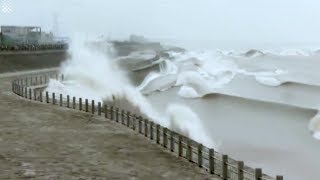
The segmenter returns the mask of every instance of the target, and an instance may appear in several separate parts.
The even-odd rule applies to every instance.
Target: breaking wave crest
[[[185,98],[200,98],[208,94],[215,93],[217,89],[221,88],[231,82],[237,74],[241,74],[250,76],[254,76],[257,82],[269,86],[279,86],[285,82],[276,77],[287,72],[280,69],[266,71],[252,72],[239,68],[237,61],[233,58],[227,57],[220,53],[207,51],[205,52],[194,52],[181,53],[170,53],[170,59],[164,60],[160,65],[160,72],[155,73],[155,72],[150,73],[144,80],[138,88],[143,94],[149,94],[156,91],[163,91],[174,86],[180,87],[178,95]],[[244,55],[254,57],[252,56],[265,55],[261,52],[256,50],[251,50]]]

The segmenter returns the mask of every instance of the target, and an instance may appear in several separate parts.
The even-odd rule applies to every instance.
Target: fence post
[[[104,108],[105,118],[108,118],[108,111],[107,113],[108,109],[108,108],[106,104],[105,103]]]
[[[64,81],[64,74],[61,74],[61,81]]]
[[[63,96],[64,95],[60,94],[60,106],[64,105],[63,104]]]
[[[178,135],[178,155],[181,156],[182,156],[183,151],[182,144],[182,137],[179,133]]]
[[[125,111],[123,110],[122,109],[120,115],[121,113],[121,123],[124,124],[125,115]],[[127,125],[128,127],[128,123],[127,121]],[[119,110],[118,109],[118,111],[119,111]],[[119,123],[119,120],[118,121]]]
[[[133,115],[132,120],[132,128],[135,132],[136,128],[136,121],[137,117],[134,113]],[[130,118],[130,112],[128,112],[127,115],[127,122]]]
[[[256,168],[255,171],[255,180],[261,180],[262,178],[262,169],[260,168]]]
[[[121,110],[121,124],[124,125],[125,117],[124,119],[125,113],[125,111],[123,110]]]
[[[92,102],[92,114],[95,114],[95,103],[93,99]]]
[[[25,78],[25,86],[28,86],[28,78]]]
[[[160,126],[158,123],[156,126],[156,140],[157,144],[160,144]]]
[[[127,127],[131,126],[130,125],[130,122],[131,116],[129,111],[127,114]]]
[[[119,122],[119,108],[117,107],[115,111],[116,115],[116,122]]]
[[[52,100],[53,98],[52,103],[55,104],[55,93],[52,93]]]
[[[276,180],[283,180],[283,176],[276,176]]]
[[[23,93],[23,89],[21,85],[19,85],[19,94],[21,97]]]
[[[71,96],[67,95],[67,108],[70,108],[70,97]]]
[[[101,102],[98,102],[98,115],[101,116]]]
[[[192,161],[192,154],[191,141],[188,137],[187,140],[187,148],[186,152],[187,158],[191,163]]]
[[[32,100],[32,91],[30,87],[29,90],[29,99]]]
[[[33,90],[34,94],[34,101],[38,100],[37,99],[36,95],[37,97],[36,90],[35,89]]]
[[[198,163],[199,167],[202,167],[202,159],[203,161],[202,153],[203,145],[202,144],[198,144]]]
[[[150,139],[153,140],[154,138],[153,139],[154,135],[153,130],[154,122],[150,121]]]
[[[85,99],[85,112],[86,112],[90,111],[88,109],[88,99]]]
[[[167,128],[163,128],[163,147],[167,148]]]
[[[22,84],[21,86],[21,96],[24,97],[25,95],[25,88]]]
[[[171,152],[174,152],[174,132],[170,130],[170,148]]]
[[[144,119],[144,136],[147,137],[148,137],[148,120],[146,119]]]
[[[19,85],[19,95],[22,96],[23,96],[23,89],[22,85]]]
[[[114,118],[114,109],[113,111],[114,107],[112,106],[111,105],[110,111],[110,115],[111,115],[110,119],[113,120]]]
[[[35,85],[38,85],[38,76],[36,76],[35,79]]]
[[[46,93],[46,102],[49,103],[49,94],[47,90]]]
[[[21,87],[19,84],[17,85],[18,91],[19,96],[21,96]]]
[[[76,97],[73,96],[73,109],[76,109]]]
[[[82,98],[79,98],[79,110],[82,111]]]
[[[28,98],[28,90],[26,86],[25,89],[25,98]]]
[[[242,161],[238,161],[238,167],[237,172],[238,170],[237,174],[238,172],[238,180],[243,180],[244,179],[243,172],[244,166],[244,162]]]
[[[214,154],[214,149],[209,149],[209,172],[212,174],[216,173],[214,172],[215,170],[215,166],[214,168],[215,163]]]
[[[225,180],[229,179],[228,178],[228,164],[227,166],[228,160],[228,155],[223,155],[222,158],[222,178]]]
[[[142,118],[140,115],[138,122],[138,131],[141,135],[142,131]]]
[[[33,83],[33,77],[30,77],[30,84],[32,87]]]
[[[43,93],[44,92],[40,91],[40,102],[43,102]]]

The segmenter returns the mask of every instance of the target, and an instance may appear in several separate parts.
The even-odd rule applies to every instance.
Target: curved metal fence
[[[238,161],[231,158],[228,155],[222,154],[199,143],[187,137],[173,131],[139,115],[123,109],[98,102],[80,97],[76,97],[62,94],[57,94],[53,92],[44,91],[45,88],[50,79],[54,79],[64,81],[64,76],[56,73],[49,73],[34,76],[19,78],[12,82],[12,91],[16,94],[27,99],[41,102],[45,104],[50,104],[81,111],[93,114],[99,116],[103,116],[107,119],[121,124],[135,131],[180,157],[185,159],[204,169],[209,173],[218,176],[222,179],[227,180],[283,180],[283,176],[272,177],[262,173],[262,169],[258,168],[253,169],[245,165],[243,161]]]

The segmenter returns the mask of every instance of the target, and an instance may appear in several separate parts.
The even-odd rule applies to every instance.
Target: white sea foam
[[[257,82],[269,86],[279,86],[285,82],[276,76],[278,76],[287,72],[280,69],[270,70],[268,71],[250,72],[244,69],[239,68],[234,58],[226,57],[221,53],[207,51],[205,52],[170,53],[171,60],[165,60],[160,67],[160,73],[153,73],[146,77],[142,84],[139,87],[142,93],[149,94],[155,91],[168,89],[174,86],[180,86],[181,87],[177,95],[187,98],[199,98],[208,94],[215,93],[220,88],[230,83],[237,74],[242,74],[252,76],[254,76]],[[250,55],[254,56],[254,54],[264,54],[259,51],[251,51]],[[175,85],[174,85],[174,81],[176,81]]]
[[[318,113],[315,117],[314,116],[311,120],[309,124],[309,129],[313,135],[314,138],[320,140],[320,112],[318,112]]]
[[[283,82],[276,78],[277,77],[260,76],[256,76],[255,78],[257,82],[258,82],[264,85],[271,86],[280,86]]]
[[[184,105],[176,104],[172,104],[168,106],[167,110],[167,114],[169,117],[170,123],[170,127],[171,129],[188,137],[192,137],[192,139],[209,147],[209,148],[213,148],[217,150],[219,145],[214,143],[214,142],[207,134],[200,119],[199,118],[196,113],[195,113],[188,107]]]
[[[189,98],[198,98],[200,96],[197,91],[193,88],[188,86],[182,86],[178,92],[178,95],[182,97]]]

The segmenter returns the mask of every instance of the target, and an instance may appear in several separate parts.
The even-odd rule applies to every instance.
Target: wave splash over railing
[[[204,169],[209,173],[217,176],[222,179],[241,180],[283,180],[283,176],[272,177],[262,173],[262,169],[258,168],[253,169],[245,165],[243,161],[238,161],[231,158],[227,155],[219,153],[212,148],[209,148],[189,138],[156,123],[144,117],[140,114],[134,113],[118,107],[107,105],[107,103],[103,104],[103,102],[95,102],[94,100],[84,99],[81,97],[71,97],[71,95],[50,93],[48,91],[44,92],[44,90],[48,84],[49,79],[55,79],[64,82],[64,75],[60,75],[54,72],[27,77],[18,78],[12,81],[12,91],[18,95],[29,100],[36,101],[46,104],[50,104],[63,107],[70,109],[88,113],[98,116],[104,116],[107,120],[114,121],[138,132],[142,135],[176,155],[189,161]]]

